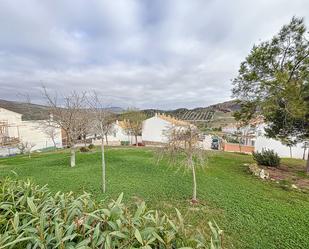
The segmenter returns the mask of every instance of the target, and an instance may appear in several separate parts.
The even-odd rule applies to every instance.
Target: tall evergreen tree
[[[282,27],[278,34],[273,37],[270,41],[266,41],[254,46],[244,62],[241,63],[238,77],[233,80],[233,95],[242,101],[242,109],[234,115],[239,120],[248,121],[256,115],[263,115],[268,125],[266,132],[266,136],[291,143],[309,140],[309,48],[308,33],[303,18],[293,17],[290,23]],[[308,155],[306,171],[309,173],[309,155]]]

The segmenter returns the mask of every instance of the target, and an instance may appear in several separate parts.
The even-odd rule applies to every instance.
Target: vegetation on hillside
[[[182,108],[177,109],[173,110],[168,110],[150,109],[142,110],[146,113],[147,117],[151,117],[155,115],[155,113],[162,113],[166,115],[169,115],[178,119],[194,122],[200,129],[204,130],[208,128],[217,128],[225,126],[231,124],[235,122],[235,120],[233,116],[234,112],[240,109],[240,102],[235,100],[220,103],[206,107],[201,107],[192,109]]]

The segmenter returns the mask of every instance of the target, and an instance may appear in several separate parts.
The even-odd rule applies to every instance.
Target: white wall
[[[205,136],[204,140],[200,142],[200,145],[202,149],[209,150],[211,149],[212,140],[212,136],[210,135],[205,135]]]
[[[142,139],[143,141],[154,142],[159,142],[163,143],[167,141],[167,139],[165,135],[164,136],[165,131],[169,129],[171,126],[172,125],[168,122],[158,117],[154,116],[154,117],[148,119],[143,122]]]
[[[22,117],[22,115],[5,109],[4,108],[0,108],[0,121],[4,121],[8,123],[9,127],[8,128],[8,133],[9,137],[18,137],[18,131],[19,133],[18,127],[21,123]]]
[[[232,134],[237,132],[238,130],[236,126],[225,126],[227,127],[222,127],[222,132],[227,133],[231,133]]]
[[[45,121],[22,121],[22,122],[19,128],[20,136],[21,141],[30,143],[35,144],[35,145],[32,150],[37,150],[55,146],[52,140],[44,131],[44,125],[41,123]],[[55,128],[56,133],[55,135],[55,139],[56,145],[58,148],[62,147],[62,143],[61,130],[60,128]]]
[[[256,129],[255,152],[256,151],[260,152],[264,149],[269,149],[273,150],[281,157],[285,157],[289,158],[290,156],[290,148],[287,146],[282,144],[280,141],[273,139],[265,137],[265,133],[264,128],[267,126],[264,124],[260,124]],[[295,158],[302,159],[303,157],[304,149],[302,148],[303,144],[304,143],[298,143],[297,145],[292,147],[292,157]],[[307,158],[308,152],[308,148],[306,151],[305,158]]]
[[[263,148],[264,149],[269,149],[273,150],[281,157],[290,157],[290,149],[288,146],[284,145],[279,141],[273,139],[267,138],[264,136],[260,136],[256,138],[255,145],[255,151],[261,152]],[[303,157],[304,150],[302,147],[303,143],[298,143],[297,145],[292,147],[292,157],[302,159]],[[305,158],[307,158],[308,153],[308,149],[307,149]]]
[[[8,136],[11,137],[19,138],[21,142],[27,142],[35,145],[31,150],[38,150],[54,146],[52,139],[44,132],[46,127],[43,123],[47,121],[22,121],[22,115],[5,109],[0,107],[0,121],[6,121],[8,124]],[[11,147],[4,147],[0,148],[0,156],[4,156],[10,154],[15,154],[20,152],[16,149],[16,145]],[[55,137],[56,147],[62,147],[62,143],[61,128],[55,128],[56,133]]]

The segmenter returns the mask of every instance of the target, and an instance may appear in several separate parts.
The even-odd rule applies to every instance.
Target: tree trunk
[[[87,135],[84,135],[84,144],[86,148],[87,146]]]
[[[239,152],[242,152],[241,147],[241,138],[239,138]]]
[[[103,136],[102,135],[101,144],[101,149],[102,165],[102,190],[104,194],[106,191],[106,172],[105,157],[104,140]]]
[[[56,148],[56,142],[54,137],[52,137],[52,141],[54,145],[54,148]]]
[[[306,167],[306,172],[309,176],[309,150],[308,152],[307,160]]]
[[[190,161],[192,169],[193,185],[193,189],[192,202],[196,202],[197,200],[197,188],[196,177],[195,166],[192,159],[192,155],[190,155]]]
[[[290,145],[289,149],[290,147],[290,158],[292,158],[292,147]]]
[[[196,177],[195,166],[193,160],[193,154],[191,141],[189,141],[188,144],[188,148],[190,152],[189,153],[189,165],[192,169],[193,188],[192,196],[192,200],[191,201],[193,204],[197,202],[197,188]]]
[[[106,145],[108,145],[108,138],[106,133],[105,136]]]
[[[73,167],[75,166],[75,147],[73,144],[71,147],[71,153],[70,166]]]
[[[138,147],[138,140],[136,135],[135,134],[136,147]]]

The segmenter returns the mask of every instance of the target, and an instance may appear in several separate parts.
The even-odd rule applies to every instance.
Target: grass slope
[[[243,163],[251,161],[251,157],[237,154],[221,153],[211,153],[206,167],[198,170],[198,197],[201,203],[197,206],[189,205],[188,200],[191,195],[191,172],[176,169],[167,165],[163,162],[156,164],[151,149],[121,148],[115,148],[107,150],[107,173],[108,177],[107,194],[105,195],[100,192],[100,152],[77,154],[77,166],[73,168],[68,168],[69,155],[67,151],[62,151],[55,153],[35,154],[32,159],[20,156],[14,158],[0,159],[0,177],[9,176],[14,177],[13,171],[17,173],[19,178],[32,178],[37,184],[48,184],[52,192],[63,191],[72,191],[79,193],[85,191],[90,192],[98,199],[115,198],[120,192],[124,192],[127,202],[132,203],[141,198],[146,200],[149,207],[163,210],[168,213],[174,212],[174,207],[179,208],[188,222],[205,233],[209,233],[207,222],[213,218],[225,232],[224,241],[225,248],[309,248],[309,239],[308,235],[309,223],[309,198],[307,194],[291,191],[286,191],[278,187],[275,183],[263,182],[249,175]],[[284,162],[292,165],[304,162],[295,160]]]

